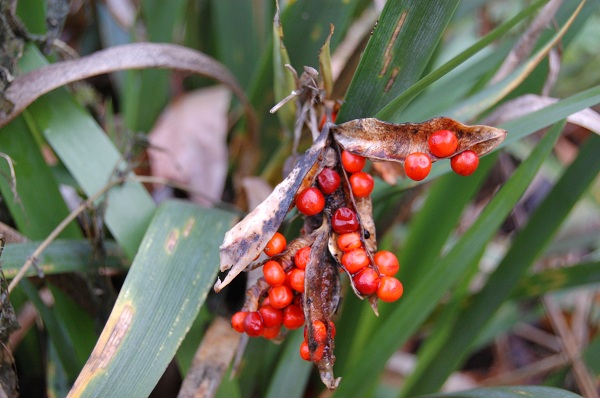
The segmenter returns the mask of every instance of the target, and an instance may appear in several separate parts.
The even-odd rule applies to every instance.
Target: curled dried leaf
[[[450,118],[438,117],[422,123],[410,123],[396,124],[383,122],[373,118],[357,119],[332,127],[335,140],[346,150],[372,159],[386,160],[403,162],[408,155],[415,152],[428,153],[433,162],[439,159],[430,152],[428,145],[428,137],[437,130],[452,130],[458,138],[458,148],[451,156],[455,155],[466,150],[471,150],[480,156],[487,154],[503,141],[506,135],[506,131],[502,129],[481,125],[468,126]]]
[[[291,172],[274,190],[269,197],[258,206],[240,222],[225,234],[223,243],[220,248],[220,271],[230,271],[223,281],[217,280],[214,288],[217,293],[228,284],[258,256],[278,229],[290,208],[296,194],[302,186],[306,176],[315,166],[326,144],[328,136],[328,131],[324,130],[319,137],[301,159]]]

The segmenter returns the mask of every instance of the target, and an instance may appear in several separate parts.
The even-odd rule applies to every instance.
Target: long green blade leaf
[[[540,398],[578,398],[582,397],[569,391],[550,387],[536,386],[512,386],[510,387],[496,387],[477,389],[468,391],[443,394],[437,394],[422,396],[419,398],[442,398],[446,397],[461,398],[521,398],[525,397]]]
[[[180,343],[190,327],[214,282],[218,269],[218,246],[225,232],[232,223],[232,215],[215,209],[207,210],[188,203],[171,201],[160,206],[146,234],[107,323],[93,352],[68,396],[94,396],[129,397],[148,396],[173,357]]]

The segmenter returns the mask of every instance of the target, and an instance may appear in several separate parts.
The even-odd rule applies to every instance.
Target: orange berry
[[[267,339],[273,339],[279,336],[281,328],[281,324],[270,327],[265,327],[262,336]]]
[[[403,292],[403,286],[400,281],[393,277],[387,276],[382,276],[380,279],[379,286],[377,290],[377,295],[379,299],[385,302],[393,302],[397,300],[402,296]]]
[[[407,156],[405,160],[404,167],[405,172],[408,177],[416,181],[420,181],[426,178],[429,173],[431,169],[431,161],[429,157],[425,154],[420,152],[416,152]]]
[[[285,272],[282,267],[278,262],[273,260],[268,260],[263,266],[263,274],[266,282],[271,286],[277,286],[281,285],[285,282],[286,278]]]
[[[294,257],[294,262],[297,268],[301,269],[305,269],[307,264],[308,264],[310,257],[311,247],[309,246],[305,246],[297,251]]]
[[[300,293],[304,293],[305,272],[303,269],[295,268],[287,273],[287,280],[291,288]]]
[[[429,148],[432,154],[437,157],[442,158],[447,157],[451,155],[457,150],[458,144],[458,140],[456,136],[452,131],[448,130],[438,130],[432,134],[428,139]]]
[[[352,232],[350,233],[342,234],[338,236],[337,240],[337,244],[339,249],[344,252],[348,252],[358,248],[362,247],[362,242],[360,236],[358,232]]]
[[[280,253],[285,249],[287,243],[285,237],[281,233],[278,232],[277,231],[264,248],[264,252],[266,255],[271,257]]]
[[[369,265],[370,261],[366,252],[363,248],[359,248],[343,254],[341,262],[345,269],[351,274],[353,274],[361,270]]]
[[[327,338],[327,330],[324,323],[320,320],[316,320],[312,322],[313,332],[313,337],[316,342],[320,344],[325,342]]]
[[[303,310],[301,306],[297,304],[291,304],[285,308],[283,312],[283,324],[287,329],[291,330],[299,328],[304,325],[305,319]]]
[[[354,196],[359,198],[368,197],[373,190],[374,186],[374,181],[373,177],[369,174],[364,172],[358,172],[351,175],[349,179],[350,185]]]
[[[375,253],[374,258],[374,263],[378,268],[380,273],[387,276],[394,276],[399,270],[399,262],[395,254],[386,250],[382,250]]]
[[[288,286],[284,285],[279,285],[269,289],[268,296],[270,301],[270,305],[274,308],[278,309],[282,309],[288,306],[292,301],[294,296],[292,290]]]
[[[244,321],[248,313],[249,312],[243,311],[239,311],[234,314],[231,319],[231,324],[234,330],[235,330],[240,333],[244,333]]]
[[[341,156],[341,162],[343,167],[347,172],[351,173],[355,173],[361,171],[364,167],[366,163],[366,158],[359,155],[354,154],[343,149]]]
[[[297,196],[295,202],[298,209],[301,213],[307,216],[312,216],[317,214],[321,212],[324,208],[325,204],[325,200],[323,195],[320,190],[314,187],[309,187],[300,192]]]
[[[259,308],[258,312],[261,314],[265,327],[271,327],[276,326],[281,324],[283,319],[283,311],[280,309],[276,309],[269,305],[263,305]]]
[[[306,361],[310,361],[310,353],[307,341],[305,340],[301,343],[300,348],[300,355],[302,359]]]
[[[453,171],[462,176],[468,176],[472,174],[477,169],[479,162],[479,158],[477,154],[473,151],[467,150],[451,158],[451,167]]]

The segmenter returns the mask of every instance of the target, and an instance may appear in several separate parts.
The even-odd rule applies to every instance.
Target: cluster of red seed
[[[445,158],[450,156],[455,153],[458,147],[458,140],[455,134],[449,130],[438,130],[431,135],[428,140],[429,151],[435,156],[439,158]],[[427,154],[420,152],[415,152],[406,157],[404,166],[406,175],[413,180],[420,181],[427,177],[431,168],[431,159]],[[451,167],[453,171],[462,176],[467,176],[473,173],[477,169],[479,162],[479,158],[477,154],[471,150],[467,150],[456,155],[451,158]]]
[[[285,327],[289,330],[294,330],[305,324],[304,313],[300,294],[304,292],[304,271],[310,255],[310,247],[304,247],[296,252],[294,259],[294,267],[286,272],[281,264],[274,260],[267,260],[263,266],[263,278],[269,284],[268,294],[262,301],[258,310],[250,312],[246,311],[240,311],[233,315],[231,322],[234,329],[241,333],[245,333],[252,337],[261,336],[268,339],[273,339],[280,335],[281,327]],[[271,257],[284,251],[287,243],[285,237],[277,231],[268,243],[264,250],[265,254]]]
[[[304,291],[305,268],[309,260],[311,247],[307,246],[299,249],[294,255],[292,268],[286,271],[282,265],[273,259],[266,261],[263,266],[263,278],[269,286],[267,296],[263,298],[257,311],[240,311],[233,315],[231,322],[235,330],[253,337],[261,336],[271,340],[279,335],[282,326],[289,330],[296,329],[306,324],[302,304],[302,295]],[[364,247],[360,234],[360,225],[356,213],[348,207],[338,207],[331,217],[331,227],[336,235],[337,246],[343,254],[340,261],[343,268],[352,276],[353,284],[358,292],[366,296],[376,293],[379,299],[386,302],[393,302],[400,298],[403,292],[403,286],[394,276],[399,268],[399,262],[395,255],[388,251],[380,251],[371,256]],[[326,201],[325,197],[334,193],[340,186],[342,177],[335,169],[326,167],[316,177],[316,185],[303,190],[296,196],[295,204],[299,212],[306,216],[315,216],[324,210]],[[349,185],[355,198],[364,198],[370,195],[374,187],[374,181],[371,175],[362,171],[366,162],[366,158],[342,150],[341,157],[341,164],[348,176]],[[300,356],[306,360],[318,361],[322,358],[327,337],[327,329],[323,321],[315,320],[313,324],[314,340],[319,344],[311,359],[305,330],[305,338],[300,348]],[[277,231],[263,251],[271,257],[282,253],[286,247],[285,237]],[[335,325],[330,321],[331,338],[335,336]]]

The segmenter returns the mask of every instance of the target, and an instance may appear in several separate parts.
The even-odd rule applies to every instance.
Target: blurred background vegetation
[[[203,370],[218,397],[406,397],[478,388],[471,396],[516,396],[524,390],[538,396],[599,396],[600,238],[600,117],[596,111],[600,102],[600,1],[557,1],[309,0],[280,2],[282,38],[273,22],[276,8],[274,0],[139,0],[71,1],[49,0],[0,0],[2,90],[29,71],[136,42],[174,43],[210,56],[222,65],[184,68],[182,46],[170,49],[171,69],[122,70],[118,59],[106,60],[106,73],[45,93],[9,123],[12,96],[0,96],[1,228],[7,243],[3,255],[1,384],[9,397],[19,388],[22,397],[57,396],[189,396],[191,379]],[[337,122],[370,116],[392,122],[419,122],[442,114],[470,124],[482,123],[505,128],[509,136],[500,149],[482,160],[478,171],[468,179],[451,174],[447,162],[439,162],[425,181],[417,183],[401,178],[377,178],[373,199],[379,246],[399,255],[405,295],[398,303],[380,305],[380,317],[375,317],[367,304],[347,293],[337,319],[335,374],[343,378],[336,392],[324,392],[315,369],[297,355],[302,333],[291,333],[281,345],[252,338],[232,378],[228,369],[240,338],[229,330],[226,318],[241,305],[245,289],[243,277],[220,295],[210,293],[219,268],[218,249],[226,230],[280,180],[292,147],[293,108],[271,115],[268,110],[295,88],[284,62],[301,72],[305,65],[319,69],[319,51],[328,37],[330,23],[336,28],[330,42],[334,86],[330,99],[342,103]],[[235,78],[244,96],[214,84],[228,70]],[[153,65],[155,53],[140,50],[138,62]],[[43,94],[53,82],[43,78],[31,89]],[[285,234],[293,238],[298,229],[291,219]],[[520,391],[493,386],[526,385]],[[94,67],[80,64],[83,76]]]

